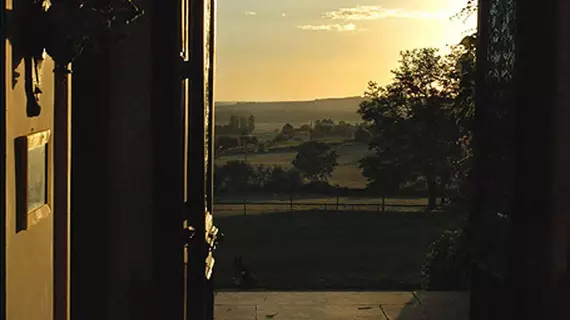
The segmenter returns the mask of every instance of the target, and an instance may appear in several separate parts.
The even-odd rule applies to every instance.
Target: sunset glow
[[[434,47],[445,50],[446,46],[456,44],[476,26],[476,18],[472,17],[465,23],[458,19],[449,19],[465,5],[465,0],[379,0],[363,3],[356,0],[298,0],[278,1],[256,0],[218,0],[216,101],[261,101],[310,100],[319,98],[357,96],[362,94],[370,80],[385,84],[391,79],[390,70],[396,68],[401,50],[425,47]]]

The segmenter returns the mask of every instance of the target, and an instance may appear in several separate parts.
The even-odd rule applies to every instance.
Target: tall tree
[[[298,153],[292,163],[294,167],[298,169],[303,175],[303,176],[312,181],[326,181],[331,177],[334,170],[338,164],[338,155],[328,144],[317,141],[311,141],[301,144],[298,148]]]
[[[441,193],[450,179],[451,164],[459,148],[457,144],[459,133],[452,107],[456,93],[456,80],[449,77],[451,65],[448,59],[438,54],[437,49],[426,48],[401,52],[400,66],[393,71],[394,82],[382,88],[372,81],[358,110],[364,120],[373,124],[374,136],[369,145],[375,152],[375,156],[364,158],[360,163],[369,182],[373,184],[388,172],[398,172],[398,179],[413,180],[421,177],[425,180],[428,193],[428,209],[435,209],[437,196]]]

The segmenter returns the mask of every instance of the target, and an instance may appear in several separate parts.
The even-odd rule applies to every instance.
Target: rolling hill
[[[253,114],[256,118],[256,127],[258,124],[268,128],[273,124],[277,129],[287,122],[297,125],[305,124],[315,120],[326,118],[336,121],[343,120],[347,122],[360,122],[361,118],[357,113],[358,107],[363,98],[360,97],[350,97],[346,98],[338,98],[322,99],[310,101],[256,102],[216,102],[216,124],[227,123],[232,115],[241,116],[246,116]]]

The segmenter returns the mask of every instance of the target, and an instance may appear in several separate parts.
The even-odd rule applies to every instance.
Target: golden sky
[[[400,50],[426,47],[435,47],[445,50],[446,46],[458,43],[467,32],[476,27],[476,18],[472,17],[467,23],[449,18],[465,5],[466,0],[382,0],[363,2],[356,0],[218,0],[218,10],[215,94],[217,101],[263,101],[308,100],[331,97],[361,96],[370,80],[385,84],[391,80],[390,70],[396,68]]]

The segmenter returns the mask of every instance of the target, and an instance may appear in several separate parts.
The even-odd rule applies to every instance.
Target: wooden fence
[[[275,212],[288,212],[317,210],[330,211],[373,211],[381,213],[388,211],[419,211],[425,209],[427,205],[421,204],[398,204],[383,202],[379,203],[363,202],[362,203],[354,202],[349,203],[336,201],[337,202],[317,202],[295,201],[289,201],[257,202],[214,202],[214,213],[217,215],[256,214]]]

